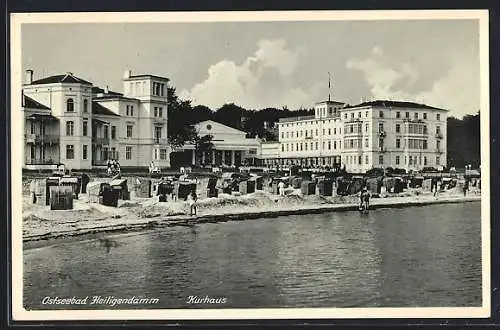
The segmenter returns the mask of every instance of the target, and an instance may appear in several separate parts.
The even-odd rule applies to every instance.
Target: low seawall
[[[282,216],[315,214],[331,212],[337,212],[356,211],[359,205],[350,203],[351,204],[325,204],[314,206],[305,205],[287,209],[259,211],[251,212],[236,212],[220,213],[209,214],[197,216],[181,215],[173,216],[162,219],[155,217],[143,219],[139,222],[119,224],[110,224],[64,231],[54,231],[42,234],[24,235],[23,240],[24,243],[78,236],[113,233],[128,232],[134,232],[162,227],[181,226],[186,226],[191,227],[197,224],[206,223],[214,223],[265,218],[274,218]],[[481,200],[480,196],[472,196],[468,197],[452,197],[436,199],[410,200],[398,200],[397,198],[383,199],[374,199],[370,207],[371,210],[383,208],[395,208],[412,207],[442,204],[474,202],[478,202]]]

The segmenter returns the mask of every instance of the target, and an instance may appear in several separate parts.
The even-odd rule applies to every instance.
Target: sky
[[[249,109],[260,109],[268,107],[309,108],[316,102],[328,99],[328,72],[331,73],[332,99],[355,105],[363,100],[385,99],[418,102],[450,110],[450,115],[459,117],[479,111],[479,25],[477,20],[395,20],[389,21],[322,21],[278,22],[168,23],[94,23],[22,24],[22,70],[34,69],[34,79],[70,72],[101,87],[108,85],[112,91],[123,92],[122,77],[127,68],[135,74],[150,74],[168,77],[182,98],[216,109],[226,103],[234,103]]]

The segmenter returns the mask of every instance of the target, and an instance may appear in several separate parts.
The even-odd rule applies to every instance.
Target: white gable
[[[242,131],[233,128],[211,120],[207,120],[199,123],[195,125],[195,127],[199,135],[199,136],[210,135],[214,136],[214,139],[222,138],[245,139],[246,133]]]

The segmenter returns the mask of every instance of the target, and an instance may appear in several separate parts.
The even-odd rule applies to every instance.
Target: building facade
[[[386,101],[365,102],[352,107],[340,102],[327,101],[315,104],[315,115],[308,117],[284,118],[278,124],[279,135],[278,160],[279,164],[297,164],[307,166],[345,166],[346,170],[353,173],[363,173],[373,168],[399,168],[407,170],[420,170],[426,167],[443,168],[446,164],[446,130],[447,110],[410,102]]]
[[[199,137],[210,135],[212,138],[212,150],[209,152],[204,152],[197,156],[195,144],[190,143],[183,145],[182,150],[176,151],[184,153],[183,159],[180,163],[195,165],[198,164],[218,166],[237,166],[245,164],[249,165],[254,164],[259,157],[261,143],[259,139],[251,138],[246,138],[246,132],[233,128],[211,120],[208,120],[197,123],[194,127]]]
[[[109,91],[107,87],[103,90],[89,82],[75,76],[70,72],[63,74],[33,80],[33,70],[27,70],[23,93],[24,130],[25,134],[24,152],[25,156],[24,169],[49,169],[61,163],[72,169],[88,169],[106,166],[107,160],[115,159],[119,161],[122,167],[147,167],[153,160],[158,167],[170,167],[170,149],[167,142],[167,92],[168,78],[151,75],[134,75],[127,69],[123,78],[123,93]]]

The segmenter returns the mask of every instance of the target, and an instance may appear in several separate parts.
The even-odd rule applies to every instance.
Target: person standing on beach
[[[464,183],[463,188],[464,198],[466,195],[467,191],[469,188],[469,181],[467,178]]]
[[[284,196],[286,194],[284,193],[285,187],[285,183],[284,185],[283,181],[280,181],[278,185],[279,194],[280,196]]]
[[[190,207],[190,215],[192,216],[197,214],[197,207],[196,205],[197,197],[195,192],[190,192],[187,197],[188,203]]]

